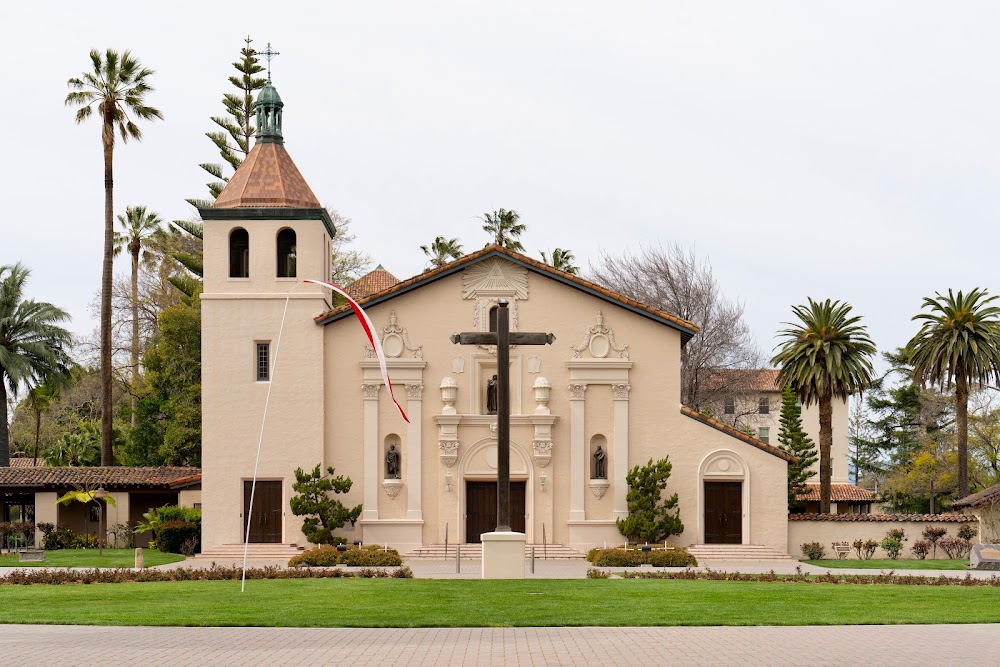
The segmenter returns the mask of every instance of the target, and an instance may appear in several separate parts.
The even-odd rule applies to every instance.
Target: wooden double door
[[[466,481],[466,543],[480,543],[482,533],[495,531],[497,524],[498,485],[496,481]],[[526,505],[525,501],[526,481],[510,481],[511,508],[510,512],[511,528],[514,532],[525,532],[525,523]]]
[[[704,521],[705,531],[704,540],[706,544],[741,544],[743,540],[742,529],[742,518],[743,514],[742,501],[743,497],[742,488],[742,482],[713,482],[705,481],[704,486]]]
[[[247,535],[247,521],[249,521],[249,543],[280,543],[282,538],[282,481],[257,481],[255,491],[253,495],[253,508],[250,507],[252,484],[250,480],[244,480],[244,522],[243,526],[244,536]]]

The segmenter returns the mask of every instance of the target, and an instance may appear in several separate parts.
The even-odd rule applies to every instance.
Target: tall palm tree
[[[67,313],[51,304],[24,299],[24,286],[31,271],[20,264],[0,267],[0,466],[9,466],[8,392],[15,397],[22,386],[39,383],[42,379],[69,365],[70,361],[66,349],[71,345],[71,337],[68,331],[58,325],[70,318]]]
[[[143,66],[127,51],[121,54],[108,48],[103,56],[98,50],[91,50],[90,57],[93,70],[68,80],[67,84],[71,90],[64,101],[67,106],[79,106],[75,117],[76,123],[82,123],[92,116],[95,106],[101,121],[101,132],[104,160],[105,224],[100,327],[101,349],[102,438],[102,465],[113,465],[112,432],[111,302],[114,240],[113,215],[113,157],[116,129],[124,144],[130,139],[142,140],[142,132],[130,116],[144,120],[162,119],[161,111],[145,104],[146,94],[154,90],[146,81],[155,72]]]
[[[131,363],[131,427],[136,427],[137,385],[139,366],[138,278],[139,257],[143,247],[143,241],[161,232],[163,222],[155,212],[147,211],[145,206],[127,207],[125,216],[117,216],[122,228],[122,232],[115,232],[114,256],[117,256],[122,250],[127,248],[131,256],[131,296],[132,318]]]
[[[784,323],[789,326],[778,334],[786,340],[770,362],[780,368],[777,384],[788,384],[806,407],[814,402],[819,404],[820,436],[820,512],[826,514],[830,511],[832,469],[831,454],[833,437],[832,426],[832,401],[834,397],[845,400],[852,394],[860,393],[872,382],[873,370],[871,359],[876,349],[864,326],[859,324],[861,316],[850,316],[850,304],[828,300],[819,303],[809,298],[807,306],[793,306],[793,312],[800,323]]]
[[[968,409],[969,383],[987,384],[992,378],[1000,381],[1000,307],[990,305],[998,296],[988,296],[987,291],[976,288],[966,294],[960,291],[956,295],[950,288],[946,297],[938,292],[935,298],[925,297],[921,308],[929,308],[931,312],[919,313],[911,319],[923,321],[920,331],[907,343],[906,352],[913,367],[913,380],[922,384],[936,384],[946,389],[955,381],[957,443],[958,455],[958,498],[968,494]]]
[[[436,268],[447,264],[450,260],[460,258],[463,254],[462,245],[459,243],[457,238],[448,239],[443,236],[437,236],[432,244],[428,246],[421,246],[420,248],[429,259],[430,268]]]
[[[552,252],[550,258],[545,251],[541,251],[543,262],[550,265],[554,268],[575,275],[578,271],[578,267],[574,264],[575,258],[573,254],[570,250],[556,247]]]
[[[494,237],[488,245],[494,244],[513,251],[523,252],[525,247],[516,239],[526,230],[526,225],[519,223],[519,215],[517,211],[500,208],[492,213],[486,212],[483,217],[484,224],[482,229]]]

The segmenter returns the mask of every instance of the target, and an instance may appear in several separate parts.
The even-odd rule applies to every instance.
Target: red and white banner
[[[311,279],[306,279],[302,282],[321,285],[329,288],[341,295],[347,300],[362,326],[369,341],[374,349],[380,368],[383,381],[388,389],[391,398],[403,419],[409,423],[407,415],[395,397],[385,362],[385,357],[379,337],[374,332],[374,325],[360,305],[339,286],[329,282]]]

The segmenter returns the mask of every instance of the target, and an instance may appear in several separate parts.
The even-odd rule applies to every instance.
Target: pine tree
[[[668,456],[654,463],[652,459],[644,466],[635,466],[626,476],[628,487],[626,501],[629,514],[625,519],[618,519],[616,523],[620,534],[631,540],[642,540],[648,543],[661,542],[671,535],[683,533],[683,525],[679,517],[678,497],[676,493],[664,500],[663,496],[672,468]]]
[[[788,464],[788,502],[789,508],[801,507],[804,503],[797,498],[807,491],[806,481],[815,474],[809,467],[817,461],[817,451],[814,443],[806,434],[802,427],[801,408],[790,386],[783,387],[778,440],[780,448],[795,457],[797,462]]]
[[[339,500],[330,495],[331,490],[334,494],[347,494],[353,485],[351,479],[342,475],[336,476],[334,468],[327,467],[325,476],[321,471],[321,467],[318,463],[311,472],[304,472],[300,467],[295,470],[296,482],[291,486],[297,494],[290,499],[290,507],[294,515],[307,517],[303,523],[302,531],[311,544],[333,544],[337,541],[332,533],[348,522],[354,523],[361,514],[362,504],[348,510]]]

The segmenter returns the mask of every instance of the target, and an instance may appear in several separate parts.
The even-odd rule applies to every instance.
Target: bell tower
[[[269,79],[255,101],[256,144],[210,208],[199,210],[204,223],[204,291],[202,295],[203,541],[205,549],[243,542],[249,526],[249,542],[302,543],[301,520],[288,509],[295,468],[310,469],[323,461],[324,432],[323,331],[312,318],[330,307],[330,291],[301,281],[306,278],[329,280],[331,269],[331,239],[336,231],[332,221],[285,149],[282,124],[283,102]],[[250,487],[260,442],[260,458],[253,508],[250,504]],[[265,407],[268,415],[261,436]]]

